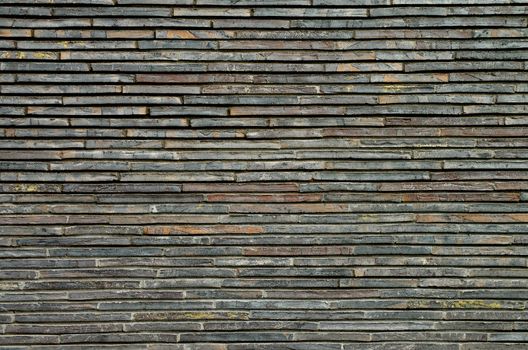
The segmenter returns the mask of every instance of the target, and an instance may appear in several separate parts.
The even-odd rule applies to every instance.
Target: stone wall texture
[[[528,350],[528,0],[0,0],[0,349],[299,350]]]

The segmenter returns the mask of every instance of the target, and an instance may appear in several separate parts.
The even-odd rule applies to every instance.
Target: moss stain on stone
[[[14,186],[15,193],[16,192],[36,192],[40,189],[39,188],[38,184],[18,184]]]

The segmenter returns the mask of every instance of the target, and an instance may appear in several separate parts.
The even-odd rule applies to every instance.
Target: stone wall
[[[495,350],[528,349],[528,245],[528,72],[528,1],[517,0],[1,0],[0,17],[0,349],[303,350]]]

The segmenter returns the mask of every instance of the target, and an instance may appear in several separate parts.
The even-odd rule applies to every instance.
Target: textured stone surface
[[[528,349],[528,50],[528,0],[2,0],[0,16],[0,349],[249,350],[506,350]]]

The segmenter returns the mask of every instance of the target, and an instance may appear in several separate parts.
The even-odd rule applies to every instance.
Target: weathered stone
[[[127,350],[262,350],[443,349],[521,349],[527,341],[528,241],[528,136],[527,10],[523,0],[291,0],[5,0],[0,10],[0,116],[0,332],[0,349],[79,350],[117,348]]]

